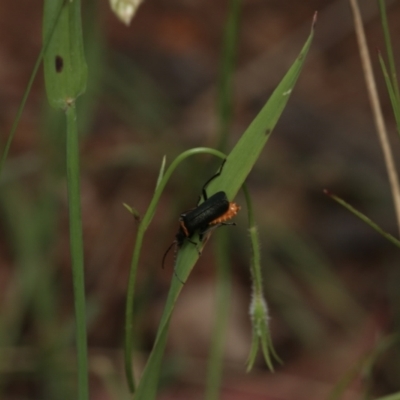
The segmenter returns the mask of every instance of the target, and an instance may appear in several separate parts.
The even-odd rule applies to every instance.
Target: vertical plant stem
[[[375,81],[370,57],[360,11],[358,5],[357,0],[350,0],[350,4],[352,9],[354,20],[356,34],[359,47],[360,55],[370,101],[378,136],[383,153],[389,180],[393,198],[399,232],[400,232],[400,189],[398,177],[391,149],[381,108]]]
[[[217,289],[216,294],[216,306],[215,319],[210,354],[208,362],[207,375],[207,381],[205,397],[206,400],[217,400],[219,397],[219,390],[222,378],[222,368],[225,339],[229,317],[229,310],[231,291],[230,261],[227,254],[228,242],[227,232],[222,231],[218,236],[216,250],[217,248],[217,280],[216,285]]]
[[[133,342],[133,324],[134,302],[134,287],[136,279],[137,267],[139,262],[140,252],[146,227],[142,219],[139,226],[134,249],[133,254],[130,272],[128,280],[128,285],[125,315],[125,325],[124,348],[124,357],[125,373],[129,389],[132,394],[135,392],[135,380],[132,362]]]
[[[220,127],[219,126],[220,135],[218,148],[222,151],[225,152],[227,146],[230,126],[232,118],[233,108],[233,78],[236,58],[240,16],[241,6],[241,0],[230,0],[228,17],[225,28],[220,75],[218,91],[218,112]]]
[[[222,377],[224,347],[229,315],[227,309],[230,303],[231,289],[230,261],[227,254],[228,244],[227,232],[223,231],[217,237],[215,244],[217,258],[216,305],[215,321],[213,329],[211,348],[208,362],[207,373],[207,382],[205,396],[205,400],[217,400],[219,397],[219,393]],[[236,59],[239,25],[241,6],[241,0],[231,0],[229,3],[228,18],[225,26],[218,96],[219,138],[219,149],[225,152],[227,146],[233,111],[233,77]]]
[[[257,229],[255,223],[254,213],[250,194],[248,190],[246,185],[244,183],[243,187],[243,191],[245,195],[247,208],[248,212],[249,230],[252,247],[252,255],[253,259],[251,265],[251,272],[253,288],[253,295],[259,297],[263,297],[263,289],[261,267],[261,262],[260,247],[258,237]]]
[[[89,400],[88,377],[88,363],[87,344],[86,321],[85,298],[84,275],[83,246],[81,214],[80,197],[79,155],[79,145],[75,104],[74,103],[68,107],[66,112],[67,120],[67,135],[66,139],[67,163],[68,200],[69,208],[70,244],[72,267],[74,296],[75,304],[76,326],[76,338],[78,365],[78,400]]]

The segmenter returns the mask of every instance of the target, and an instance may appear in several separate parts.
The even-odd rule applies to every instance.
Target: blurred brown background
[[[270,306],[273,343],[283,362],[272,375],[261,360],[251,374],[244,373],[250,342],[250,324],[247,310],[250,301],[249,248],[245,210],[236,218],[237,226],[229,230],[233,286],[221,398],[225,400],[254,399],[295,400],[326,399],[338,384],[356,372],[342,399],[372,398],[400,390],[400,355],[397,344],[386,340],[398,330],[400,273],[396,248],[323,194],[324,187],[338,194],[394,235],[398,235],[389,186],[369,106],[348,1],[294,1],[243,0],[234,93],[234,114],[228,148],[232,148],[293,62],[308,36],[314,11],[319,12],[314,41],[298,83],[270,141],[247,181],[255,206],[261,244],[266,297]],[[83,1],[83,19],[89,75],[88,93],[79,100],[79,121],[82,134],[81,175],[92,399],[127,399],[122,366],[122,344],[126,286],[137,223],[121,204],[128,203],[144,214],[152,195],[163,154],[169,162],[189,147],[218,145],[217,86],[228,1],[146,0],[128,29],[110,11],[106,2]],[[72,285],[70,269],[64,150],[65,130],[63,114],[48,109],[41,70],[27,102],[1,181],[0,269],[1,333],[1,399],[71,399],[75,393],[74,354],[70,349],[74,342]],[[206,368],[215,314],[215,263],[213,237],[184,287],[171,324],[159,399],[204,399]],[[138,278],[136,333],[140,344],[136,358],[138,372],[143,366],[152,345],[172,274],[173,258],[169,256],[166,270],[161,269],[161,257],[176,233],[179,213],[195,205],[201,187],[218,165],[213,159],[199,156],[179,168],[168,185],[144,242]],[[0,138],[5,143],[41,45],[42,2],[22,0],[0,3]],[[368,0],[361,5],[383,107],[396,159],[399,154],[399,142],[375,49],[384,47],[377,2]],[[387,1],[395,57],[399,62],[400,3]],[[235,201],[245,205],[241,193]]]

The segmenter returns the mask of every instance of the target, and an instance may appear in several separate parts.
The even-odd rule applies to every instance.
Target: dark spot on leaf
[[[265,134],[268,135],[271,133],[271,129],[270,128],[266,129],[266,130]]]
[[[57,73],[58,73],[62,72],[64,64],[63,58],[61,56],[57,55],[55,58],[55,68]]]

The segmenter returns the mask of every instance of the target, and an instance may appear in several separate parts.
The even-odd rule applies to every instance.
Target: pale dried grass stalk
[[[357,0],[349,0],[353,13],[355,29],[363,69],[369,98],[377,131],[378,136],[383,153],[393,198],[397,220],[398,228],[400,233],[400,189],[398,177],[389,141],[380,103],[373,72],[371,60],[368,48],[360,11]]]

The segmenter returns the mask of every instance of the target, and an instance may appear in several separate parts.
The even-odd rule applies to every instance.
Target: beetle
[[[225,192],[221,191],[214,194],[210,197],[207,196],[206,188],[210,182],[220,175],[226,160],[224,160],[219,171],[208,180],[204,185],[202,189],[202,194],[199,198],[197,207],[193,209],[181,214],[179,218],[179,222],[180,226],[174,240],[164,254],[162,261],[162,266],[164,269],[165,258],[173,246],[175,246],[175,254],[183,245],[186,240],[197,246],[197,243],[191,239],[195,233],[199,233],[199,238],[202,243],[205,235],[212,230],[223,225],[235,225],[235,223],[228,223],[227,221],[234,217],[240,209],[240,206],[235,203],[228,200]],[[200,204],[202,197],[204,201]]]

